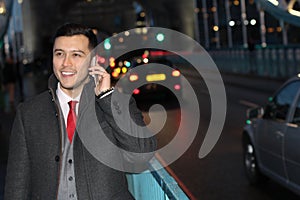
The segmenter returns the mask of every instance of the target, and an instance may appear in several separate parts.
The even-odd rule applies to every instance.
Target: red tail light
[[[181,89],[181,85],[177,84],[175,85],[174,86],[175,91],[176,90],[180,90]]]
[[[137,95],[141,92],[140,91],[139,89],[134,89],[133,94]]]

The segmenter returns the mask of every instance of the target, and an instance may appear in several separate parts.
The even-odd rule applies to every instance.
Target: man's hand
[[[95,66],[91,66],[89,69],[89,74],[93,76],[95,80],[96,87],[95,88],[95,95],[98,96],[101,92],[106,91],[106,90],[111,88],[111,81],[110,74],[101,66],[97,63]]]

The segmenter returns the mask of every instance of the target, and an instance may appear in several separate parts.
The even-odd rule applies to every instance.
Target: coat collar
[[[48,80],[48,88],[53,90],[56,91],[58,82],[58,80],[54,74],[51,74]]]
[[[85,85],[82,92],[80,100],[80,106],[83,110],[87,104],[90,103],[91,100],[95,98],[95,94],[94,90],[95,84],[93,79],[90,75],[88,83],[86,84]],[[51,74],[48,80],[48,88],[50,93],[52,94],[52,98],[55,100],[57,99],[56,92],[57,87],[58,83],[58,80],[54,74]]]

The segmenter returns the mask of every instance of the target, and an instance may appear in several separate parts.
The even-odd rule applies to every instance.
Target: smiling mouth
[[[71,76],[77,74],[74,72],[61,72],[63,76]]]

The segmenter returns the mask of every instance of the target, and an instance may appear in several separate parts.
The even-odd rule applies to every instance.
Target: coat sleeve
[[[28,153],[27,148],[23,123],[21,114],[20,109],[18,109],[13,125],[11,134],[10,139],[9,152],[6,177],[4,197],[5,200],[16,200],[14,199],[22,200],[29,199],[30,183],[30,166]]]
[[[156,137],[146,128],[141,111],[137,108],[135,100],[131,97],[128,106],[125,101],[119,100],[112,100],[111,95],[109,95],[101,99],[95,100],[99,103],[95,104],[103,111],[105,120],[113,130],[113,135],[117,142],[117,146],[123,149],[124,155],[126,159],[130,162],[141,163],[149,161],[153,156],[157,146]],[[130,112],[130,116],[126,115],[125,109],[126,105],[128,107]],[[120,124],[126,126],[123,128],[118,127]],[[124,128],[126,129],[124,132]]]

